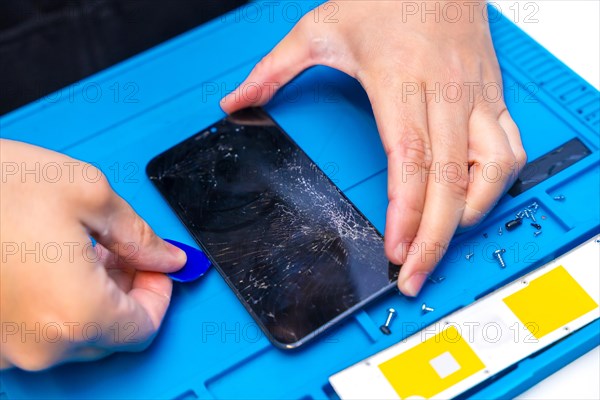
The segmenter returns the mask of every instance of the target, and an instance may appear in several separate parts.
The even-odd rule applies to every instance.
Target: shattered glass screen
[[[283,347],[294,347],[313,337],[370,299],[392,287],[399,268],[389,263],[384,254],[382,237],[376,230],[293,141],[262,110],[254,109],[234,114],[152,160],[148,167],[148,175],[179,216],[271,340]]]

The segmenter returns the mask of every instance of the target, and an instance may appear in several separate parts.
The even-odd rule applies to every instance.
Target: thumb
[[[228,114],[247,107],[261,106],[267,103],[279,89],[290,81],[301,72],[310,67],[317,64],[314,54],[311,50],[312,42],[311,37],[314,32],[310,30],[309,21],[304,17],[281,41],[278,45],[257,64],[243,83],[238,86],[235,90],[221,100],[221,108]]]
[[[102,196],[102,201],[95,201],[93,205],[88,205],[82,222],[89,230],[98,243],[109,251],[101,257],[106,267],[126,267],[138,270],[167,273],[177,271],[186,263],[186,256],[183,251],[158,237],[144,220],[132,209],[130,205],[113,191],[107,183],[106,191]]]

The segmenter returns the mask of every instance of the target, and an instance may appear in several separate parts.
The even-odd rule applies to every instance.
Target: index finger
[[[391,81],[367,83],[368,92],[372,105],[384,149],[388,158],[388,196],[389,202],[386,216],[385,239],[385,249],[388,259],[398,265],[403,264],[410,244],[417,233],[421,220],[426,192],[426,175],[431,163],[431,145],[428,131],[426,106],[419,96],[404,96],[402,88],[406,83],[410,83],[412,79],[407,76],[399,76]]]
[[[166,242],[156,235],[149,225],[138,215],[128,203],[114,192],[104,177],[97,182],[87,183],[87,187],[82,187],[81,204],[82,223],[90,230],[90,234],[102,245],[109,250],[109,254],[105,254],[103,258],[105,265],[112,266],[128,267],[140,270],[161,272],[165,273],[177,271],[186,263],[186,255],[182,250]]]
[[[467,148],[468,112],[464,104],[451,104],[444,102],[430,102],[428,106],[428,117],[432,146],[433,161],[432,169],[436,172],[428,177],[424,210],[418,231],[405,262],[400,270],[398,285],[401,291],[408,296],[417,296],[426,279],[440,261],[445,253],[463,214],[468,183]]]
[[[303,28],[303,18],[252,70],[247,78],[234,91],[223,98],[220,104],[223,110],[229,114],[241,109],[248,107],[264,105],[273,97],[277,90],[286,84],[302,71],[315,64],[310,49],[310,32]]]

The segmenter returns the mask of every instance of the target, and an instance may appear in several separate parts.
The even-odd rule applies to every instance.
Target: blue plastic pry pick
[[[170,239],[163,239],[166,241],[179,248],[185,252],[187,256],[187,262],[180,270],[168,274],[169,277],[175,281],[182,282],[191,282],[203,276],[207,272],[211,265],[211,263],[207,256],[201,251],[190,246]]]

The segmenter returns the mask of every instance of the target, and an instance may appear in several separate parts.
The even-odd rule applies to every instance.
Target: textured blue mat
[[[457,238],[435,274],[447,277],[441,284],[429,284],[415,301],[392,293],[348,319],[345,323],[298,351],[284,352],[271,345],[215,270],[198,283],[176,286],[170,311],[155,342],[145,353],[117,354],[99,362],[62,366],[43,373],[2,372],[0,398],[141,398],[193,399],[198,398],[284,398],[301,399],[336,398],[327,380],[330,375],[382,349],[562,253],[596,233],[600,226],[599,93],[506,19],[500,17],[492,23],[493,35],[503,73],[507,104],[522,133],[530,161],[577,137],[592,151],[591,155],[517,197],[505,196],[479,229]],[[114,188],[150,223],[159,235],[195,245],[186,231],[146,177],[143,170],[150,159],[224,116],[217,101],[245,77],[251,68],[293,25],[291,21],[253,22],[249,17],[237,22],[232,13],[8,115],[0,120],[0,136],[41,145],[99,165],[105,172]],[[386,161],[366,95],[357,82],[339,72],[319,66],[301,75],[266,108],[270,113],[382,232],[386,206]],[[522,362],[469,395],[477,398],[512,397],[600,343],[598,320],[546,350]],[[518,210],[536,200],[540,206],[539,215],[545,215],[544,234],[534,239],[527,228],[497,236],[497,229]],[[392,335],[384,336],[378,328],[391,305],[400,313]],[[506,248],[507,269],[499,269],[490,255],[496,245]],[[434,313],[421,315],[421,302],[437,306]],[[264,5],[258,2],[244,12],[251,17]],[[468,262],[463,255],[475,248],[475,262]],[[569,201],[553,201],[555,194],[565,194]]]

